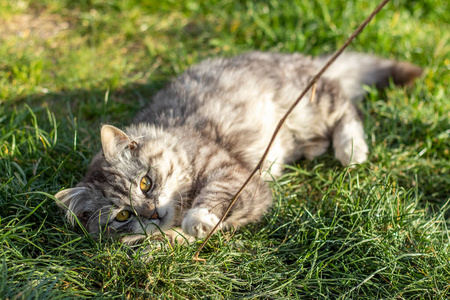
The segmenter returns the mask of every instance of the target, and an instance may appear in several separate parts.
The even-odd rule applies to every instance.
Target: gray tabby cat
[[[311,58],[296,54],[286,54],[253,52],[233,58],[207,60],[189,69],[156,95],[151,104],[140,112],[132,125],[122,130],[106,124],[101,129],[102,150],[93,158],[86,176],[76,187],[60,191],[56,195],[59,205],[67,211],[67,216],[73,223],[75,215],[93,237],[101,233],[120,235],[124,243],[133,243],[146,237],[180,225],[184,235],[200,238],[205,237],[219,220],[232,197],[249,175],[259,160],[279,120],[309,81],[326,61],[326,57]],[[344,165],[364,162],[367,158],[368,150],[359,111],[354,102],[364,95],[363,85],[388,86],[391,79],[395,84],[404,85],[410,83],[423,72],[419,67],[407,63],[385,60],[365,54],[351,53],[340,57],[317,83],[315,101],[303,100],[288,119],[270,151],[264,169],[275,177],[281,174],[283,165],[303,157],[311,159],[324,153],[332,142],[336,158]],[[271,204],[272,196],[267,184],[257,175],[245,190],[225,220],[225,226],[238,226],[258,220]]]

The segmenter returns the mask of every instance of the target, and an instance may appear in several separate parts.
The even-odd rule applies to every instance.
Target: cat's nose
[[[156,207],[153,203],[143,203],[143,205],[137,211],[140,216],[150,220],[159,219],[159,214]]]
[[[155,209],[151,210],[141,211],[139,214],[140,216],[145,218],[151,220],[159,219],[159,214],[157,210]]]
[[[156,209],[155,209],[154,213],[151,215],[150,219],[158,219],[159,217],[159,215]]]
[[[146,209],[148,212],[152,212],[152,213],[156,211],[156,205],[153,203],[147,203],[147,205]]]

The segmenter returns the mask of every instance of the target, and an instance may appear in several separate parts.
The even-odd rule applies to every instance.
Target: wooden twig
[[[312,89],[310,99],[310,103],[313,103],[315,99],[316,83],[314,83],[312,87]]]
[[[329,59],[319,72],[314,76],[306,87],[291,106],[279,122],[273,134],[269,143],[260,160],[248,178],[234,196],[222,217],[205,239],[196,252],[193,257],[193,260],[200,261],[206,261],[199,257],[200,252],[218,227],[224,220],[242,192],[256,173],[262,169],[264,162],[277,135],[288,117],[304,96],[317,82],[318,80],[329,67],[342,53],[349,45],[353,41],[355,37],[359,35],[365,27],[375,16],[390,0],[383,0],[375,9],[358,27],[346,41]],[[313,102],[314,95],[312,93],[311,98]]]

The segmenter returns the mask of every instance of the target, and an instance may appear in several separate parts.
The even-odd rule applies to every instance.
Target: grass
[[[362,105],[370,154],[369,162],[353,169],[341,168],[330,152],[312,162],[302,161],[288,168],[283,177],[273,184],[274,206],[261,222],[243,227],[234,235],[223,233],[216,235],[201,254],[207,263],[197,263],[190,260],[197,247],[175,247],[144,254],[145,247],[132,249],[113,241],[93,241],[80,230],[69,226],[50,196],[59,190],[75,185],[85,172],[90,159],[99,148],[99,127],[102,122],[122,126],[172,77],[205,57],[236,54],[253,49],[318,54],[335,50],[374,7],[377,1],[218,1],[123,0],[97,1],[5,0],[0,6],[0,299],[135,298],[204,298],[409,299],[448,299],[450,295],[450,209],[450,126],[449,122],[450,50],[449,2],[435,0],[413,1],[392,1],[352,45],[352,49],[413,62],[425,68],[427,74],[411,89],[390,88],[382,93],[372,89]]]

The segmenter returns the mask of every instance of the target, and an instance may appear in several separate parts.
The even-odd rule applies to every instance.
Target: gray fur
[[[121,240],[130,243],[157,232],[180,226],[187,235],[204,238],[222,215],[230,200],[249,175],[264,151],[279,120],[314,75],[325,62],[327,57],[310,58],[299,54],[286,54],[253,52],[233,58],[210,59],[190,68],[156,95],[151,104],[138,114],[132,125],[122,131],[106,124],[102,129],[102,151],[94,157],[86,176],[75,188],[64,190],[56,194],[62,205],[76,215],[91,234],[96,235],[102,230],[108,233],[127,234]],[[332,142],[336,157],[343,165],[365,162],[368,151],[358,110],[354,102],[363,96],[363,84],[386,86],[391,76],[396,84],[408,84],[421,73],[421,69],[410,64],[380,59],[366,54],[350,53],[342,56],[317,83],[315,100],[310,103],[308,94],[293,112],[280,132],[269,154],[264,169],[270,168],[270,176],[280,176],[284,164],[304,157],[311,159],[325,152]],[[225,221],[225,225],[238,226],[258,220],[271,204],[271,192],[262,178],[254,178],[242,194]],[[155,185],[151,192],[143,193],[139,187],[140,179],[147,174]],[[124,222],[115,221],[116,214],[123,209],[133,212],[132,218]],[[152,218],[155,212],[159,213],[157,219]]]

